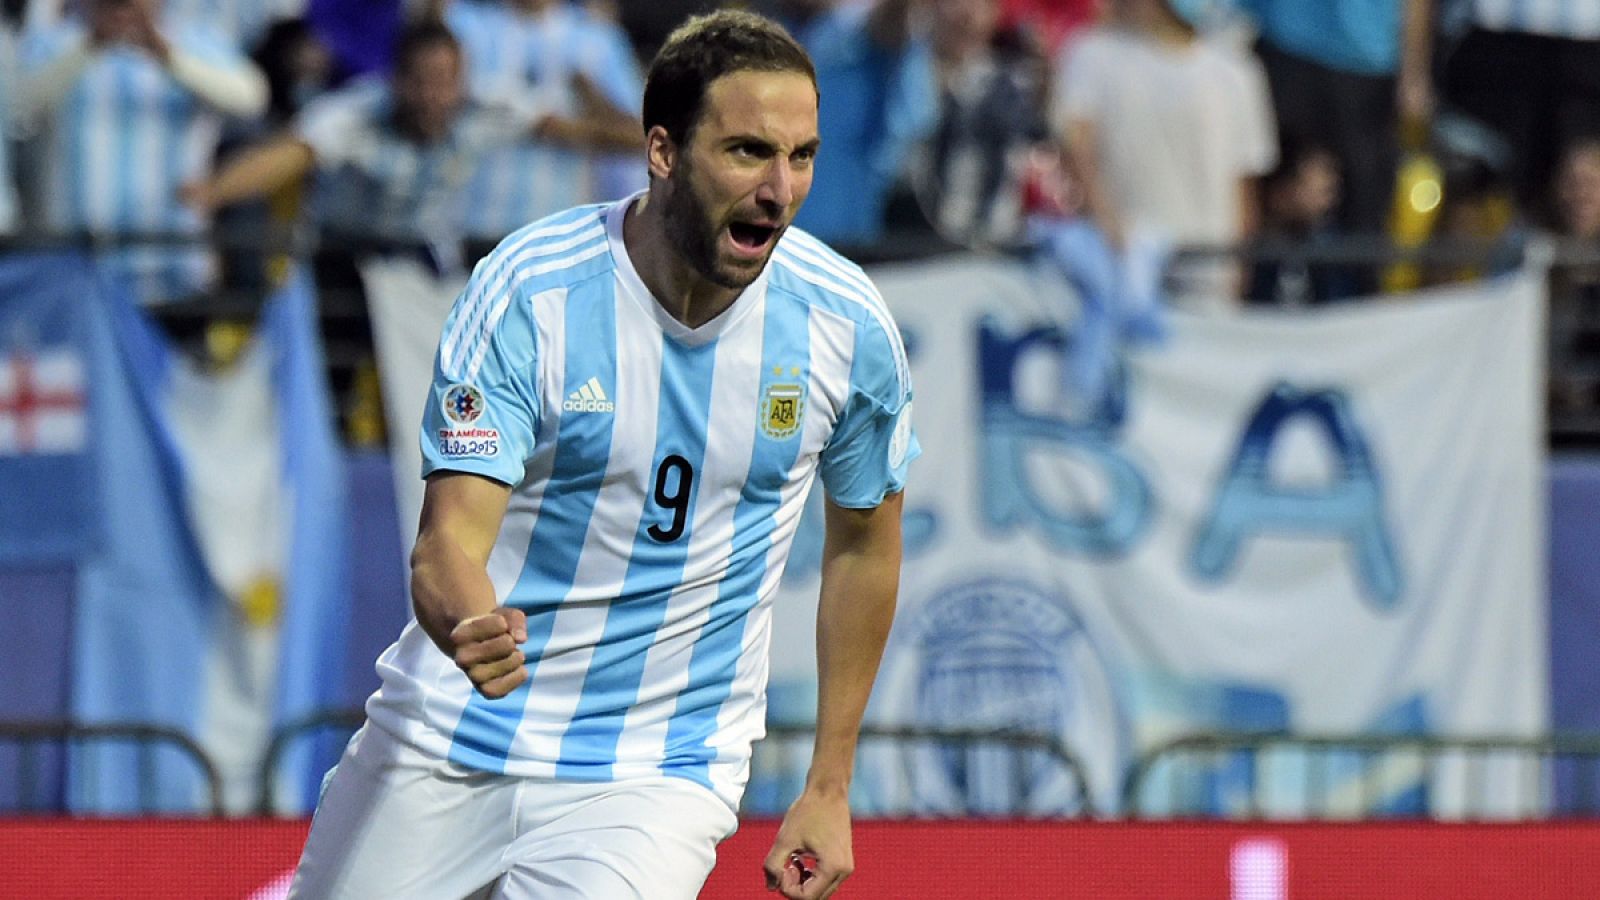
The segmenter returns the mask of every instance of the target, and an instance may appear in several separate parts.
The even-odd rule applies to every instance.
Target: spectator
[[[304,19],[286,19],[273,24],[267,31],[253,54],[254,59],[265,75],[269,86],[269,100],[266,125],[283,126],[292,120],[313,100],[325,93],[332,87],[335,75],[332,53]]]
[[[208,218],[179,202],[179,187],[210,169],[224,116],[254,117],[264,110],[268,94],[263,76],[224,37],[200,25],[162,20],[159,0],[88,0],[85,22],[67,21],[25,35],[18,104],[20,119],[33,129],[41,146],[29,157],[38,170],[29,176],[42,193],[43,227],[56,232],[87,232],[104,235],[203,234]],[[104,261],[115,274],[131,279],[136,294],[145,302],[182,297],[208,286],[212,265],[205,251],[136,245],[108,254]]]
[[[1031,40],[1039,44],[1047,55],[1052,57],[1060,51],[1068,39],[1081,28],[1091,25],[1098,16],[1101,0],[1001,0],[1001,21],[1004,27],[1015,27],[1029,34]]]
[[[497,240],[531,221],[575,205],[620,197],[644,187],[637,156],[643,146],[643,130],[636,117],[642,101],[642,76],[625,33],[617,25],[565,0],[508,0],[503,5],[473,0],[453,0],[441,4],[443,19],[461,42],[467,59],[469,89],[474,99],[489,104],[504,104],[531,93],[562,113],[616,123],[607,134],[628,133],[626,141],[592,145],[558,145],[530,138],[489,152],[481,159],[469,187],[466,226],[469,236]],[[618,151],[630,151],[621,174],[614,158]]]
[[[1080,183],[1088,213],[1115,247],[1124,247],[1132,231],[1160,236],[1177,244],[1226,245],[1235,243],[1254,233],[1257,213],[1255,179],[1275,164],[1276,142],[1265,80],[1258,65],[1229,46],[1200,39],[1193,25],[1166,0],[1113,0],[1108,24],[1091,29],[1069,46],[1059,70],[1054,119]],[[1201,294],[1237,296],[1239,286],[1216,265],[1197,267],[1186,281],[1197,301]]]
[[[463,194],[476,160],[484,152],[533,133],[547,140],[586,145],[603,138],[618,139],[615,123],[567,119],[530,105],[492,107],[467,102],[464,94],[462,55],[458,42],[443,25],[426,23],[409,27],[400,40],[392,84],[366,79],[312,104],[290,132],[230,160],[214,177],[194,183],[185,192],[190,204],[204,210],[263,196],[316,171],[322,176],[316,210],[324,232],[382,242],[425,245],[440,269],[459,269]]]
[[[1277,251],[1313,244],[1326,237],[1331,230],[1342,187],[1339,157],[1327,148],[1285,138],[1277,167],[1262,180],[1262,221],[1258,236]],[[1328,267],[1285,258],[1268,258],[1255,263],[1247,296],[1250,301],[1286,307],[1296,307],[1324,303],[1344,295],[1334,272]]]
[[[1563,155],[1556,184],[1556,205],[1561,232],[1564,236],[1600,244],[1600,138],[1585,138],[1574,142]]]
[[[237,48],[246,49],[254,47],[272,24],[279,20],[296,17],[305,10],[307,0],[167,0],[163,12],[168,20],[204,25],[228,39]],[[74,0],[30,0],[27,4],[27,25],[29,29],[56,26],[66,19]]]
[[[1420,137],[1433,106],[1431,71],[1432,0],[1244,0],[1243,8],[1254,17],[1261,36],[1258,49],[1268,80],[1279,132],[1294,141],[1319,145],[1334,152],[1345,179],[1338,225],[1349,233],[1378,234],[1383,230],[1393,194],[1399,155],[1400,120],[1410,123],[1410,130]]]
[[[1551,414],[1591,415],[1600,409],[1600,307],[1600,266],[1590,264],[1552,268],[1551,277],[1550,335],[1552,340],[1548,395]],[[1574,141],[1563,154],[1554,194],[1559,234],[1569,239],[1586,243],[1590,251],[1600,247],[1600,138],[1587,138]]]
[[[1015,29],[1002,33],[998,28],[999,0],[934,0],[933,42],[940,88],[939,121],[918,173],[918,190],[930,218],[943,234],[958,242],[1001,243],[1017,238],[1021,223],[1021,175],[1028,148],[1048,135],[1042,104],[1047,65],[1038,48],[1029,45],[1027,34]]]
[[[878,241],[884,233],[884,220],[890,194],[906,167],[912,149],[933,130],[937,111],[938,89],[929,41],[912,33],[913,0],[873,0],[864,4],[839,0],[780,0],[780,18],[814,60],[820,97],[819,126],[822,143],[810,197],[795,223],[830,244],[858,247]]]
[[[1600,133],[1600,5],[1591,0],[1548,0],[1536,4],[1507,0],[1461,0],[1455,7],[1460,13],[1448,24],[1461,35],[1446,55],[1442,85],[1444,101],[1498,131],[1517,152],[1511,176],[1523,208],[1534,209],[1547,198],[1561,149],[1576,139]]]
[[[12,35],[8,21],[0,18],[0,235],[8,234],[16,229],[18,222],[18,205],[14,185],[14,173],[11,162],[10,150],[12,117],[8,95],[15,84],[15,75]]]

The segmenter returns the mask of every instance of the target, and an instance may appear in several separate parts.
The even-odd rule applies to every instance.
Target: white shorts
[[[369,723],[356,734],[327,782],[288,896],[293,900],[392,898],[499,900],[694,900],[713,866],[716,845],[735,831],[738,818],[720,798],[693,782],[664,776],[608,783],[581,783],[512,777],[469,770],[422,753]]]

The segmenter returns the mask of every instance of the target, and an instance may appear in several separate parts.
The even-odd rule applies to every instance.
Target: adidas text
[[[614,413],[615,404],[609,401],[570,399],[563,403],[564,411],[577,412],[597,412]]]

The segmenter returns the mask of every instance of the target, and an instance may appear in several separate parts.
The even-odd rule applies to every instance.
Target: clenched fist
[[[487,614],[463,620],[452,629],[449,636],[453,649],[452,660],[469,678],[478,692],[490,699],[498,699],[507,695],[526,680],[525,657],[519,645],[527,640],[526,617],[521,610],[502,606]]]

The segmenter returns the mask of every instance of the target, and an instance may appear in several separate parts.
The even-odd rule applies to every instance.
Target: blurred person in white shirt
[[[1082,188],[1088,212],[1113,246],[1123,248],[1132,233],[1153,234],[1176,245],[1231,245],[1253,235],[1258,218],[1257,178],[1272,169],[1278,152],[1267,84],[1259,64],[1240,48],[1203,37],[1196,29],[1204,4],[1195,0],[1110,0],[1108,20],[1067,44],[1057,69],[1053,119]],[[1196,279],[1179,278],[1194,302],[1213,302],[1238,295],[1238,275],[1213,263],[1195,267]]]

